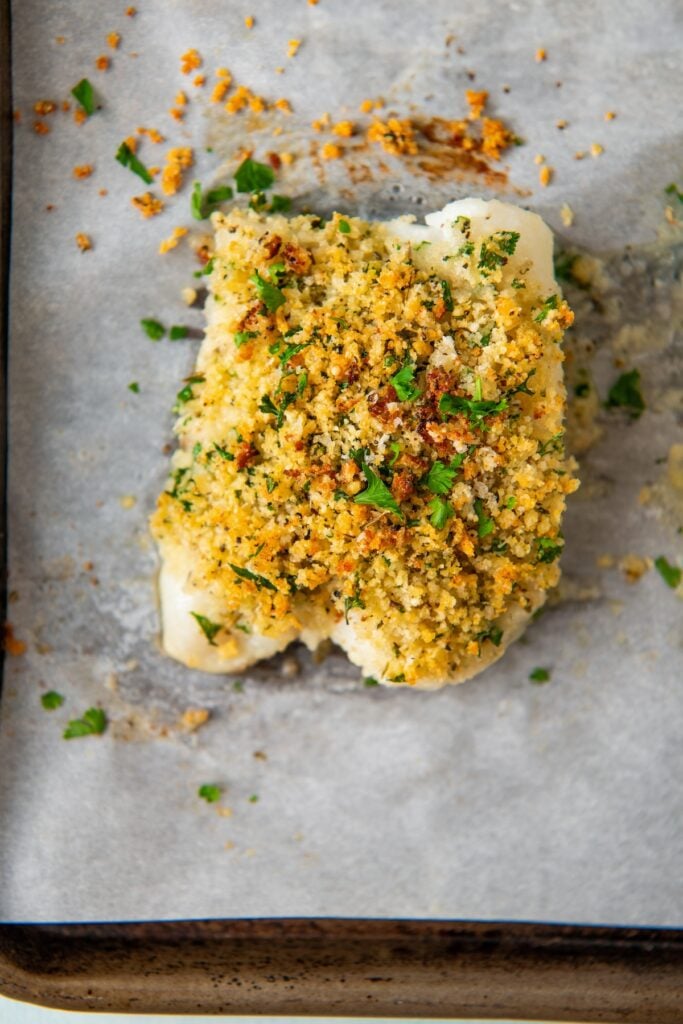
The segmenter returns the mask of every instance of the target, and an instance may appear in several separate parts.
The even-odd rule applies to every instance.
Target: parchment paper
[[[25,114],[16,136],[10,363],[10,619],[28,651],[7,661],[0,730],[0,918],[5,921],[72,921],[219,916],[332,915],[549,920],[682,925],[683,648],[680,599],[652,569],[631,585],[618,569],[599,570],[595,560],[604,554],[681,557],[676,513],[637,499],[644,485],[659,487],[669,446],[681,437],[682,340],[675,337],[678,256],[675,231],[657,248],[668,184],[681,173],[681,5],[675,0],[653,2],[373,3],[357,0],[242,5],[211,0],[141,0],[136,18],[125,18],[123,3],[25,0],[13,4],[15,103]],[[551,607],[497,666],[472,683],[433,694],[365,689],[344,657],[334,654],[318,665],[297,651],[300,675],[282,658],[253,672],[236,689],[232,681],[187,671],[160,654],[154,589],[155,555],[145,525],[166,470],[173,398],[193,362],[197,342],[152,344],[138,328],[141,316],[202,327],[201,310],[186,310],[178,294],[196,266],[182,248],[160,259],[156,246],[178,224],[190,224],[187,192],[155,220],[143,223],[128,201],[145,187],[112,159],[117,145],[139,125],[159,127],[173,144],[193,144],[200,165],[188,175],[206,181],[246,138],[240,122],[221,120],[178,71],[179,57],[191,45],[202,51],[208,76],[221,64],[259,93],[291,98],[295,111],[280,137],[260,136],[260,150],[294,148],[311,135],[311,119],[382,93],[390,108],[462,116],[469,71],[526,143],[510,156],[511,197],[541,212],[566,244],[608,256],[599,298],[575,291],[578,321],[574,350],[593,374],[602,397],[622,368],[640,368],[648,409],[635,423],[619,412],[600,413],[604,436],[582,459],[583,486],[566,515],[563,600]],[[411,180],[400,167],[352,189],[340,166],[327,167],[325,182],[303,158],[281,176],[277,189],[322,212],[334,207],[367,214],[420,213],[471,192],[492,195],[480,182]],[[103,108],[82,127],[53,114],[49,137],[31,131],[33,102],[63,96],[85,74],[95,83]],[[66,742],[60,737],[65,723],[96,703],[107,709],[108,734]],[[187,707],[208,708],[212,719],[193,736],[178,731],[177,720]],[[93,69],[112,29],[123,36],[106,74]],[[180,87],[193,97],[182,126],[165,114]],[[197,798],[203,782],[223,786],[220,811]],[[537,187],[536,152],[556,169],[550,188]],[[48,688],[66,695],[64,708],[46,713],[39,697]],[[553,669],[550,684],[535,687],[527,677],[537,665]],[[95,249],[82,255],[73,241],[78,230],[91,234]],[[75,181],[70,169],[83,162],[96,165],[92,179]],[[161,163],[166,148],[143,145],[145,163]],[[601,157],[573,159],[595,141],[605,146]],[[576,213],[571,230],[559,218],[564,202]],[[303,41],[296,58],[285,57],[291,38]]]

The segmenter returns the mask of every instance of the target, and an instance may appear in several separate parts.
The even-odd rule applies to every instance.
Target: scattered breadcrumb
[[[203,74],[197,74],[193,79],[193,85],[196,87],[200,87],[204,86],[207,77]]]
[[[574,222],[574,212],[569,205],[565,203],[561,208],[560,213],[560,217],[562,222],[565,227],[571,227]]]
[[[59,45],[64,45],[66,41],[66,37],[62,35],[55,37],[55,43]]]
[[[184,117],[184,113],[181,109],[175,108],[170,108],[169,111],[169,115],[174,119],[178,121],[182,121]]]
[[[254,17],[250,15],[244,18],[244,22],[246,29],[251,30],[254,26]]]
[[[535,53],[535,58],[536,62],[544,62],[547,58],[547,51],[543,48],[538,48]]]
[[[124,495],[119,499],[119,503],[121,507],[127,510],[132,509],[136,505],[137,499],[132,495]]]
[[[67,112],[71,110],[71,103],[67,100],[63,100],[61,104],[61,107],[62,111]]]
[[[611,110],[608,111],[604,113],[604,120],[609,122],[610,121],[614,120],[617,116],[615,111]]]
[[[131,199],[131,203],[145,219],[158,215],[163,209],[164,203],[150,192],[147,192],[139,196],[136,196]]]
[[[210,98],[210,103],[218,103],[222,101],[226,95],[230,87],[231,81],[231,77],[228,72],[226,76],[221,78],[214,86]]]
[[[320,155],[323,160],[332,160],[340,158],[343,152],[341,147],[334,143],[328,142],[323,145],[320,150]]]
[[[380,98],[374,100],[369,98],[362,101],[359,107],[360,113],[371,113],[373,110],[380,109],[385,106],[384,100]]]
[[[86,233],[79,232],[75,237],[77,245],[81,252],[85,252],[90,250],[93,248],[91,239]]]
[[[46,116],[56,111],[57,105],[53,100],[38,100],[34,105],[33,109],[36,114],[40,116]]]
[[[133,6],[129,6],[126,10],[125,12],[126,16],[130,17],[134,17],[137,13],[137,9]]]
[[[106,55],[100,55],[95,62],[95,66],[97,70],[102,71],[107,71],[109,68],[111,63],[110,58]]]
[[[547,187],[550,183],[554,174],[553,168],[547,165],[542,165],[539,171],[539,182],[542,187]]]
[[[3,645],[5,652],[12,656],[21,656],[26,652],[27,646],[25,642],[18,639],[14,636],[13,627],[8,621],[4,626],[4,630]]]
[[[50,131],[50,127],[47,123],[39,121],[35,121],[33,125],[33,130],[36,134],[41,135],[47,135]]]
[[[618,565],[628,583],[636,583],[651,567],[651,560],[646,558],[632,554],[627,554],[620,559]]]
[[[484,90],[480,91],[470,90],[466,90],[466,98],[467,102],[470,107],[470,111],[468,117],[471,120],[477,120],[481,117],[487,102],[489,94]]]
[[[248,106],[251,111],[255,113],[263,112],[266,108],[266,101],[261,97],[256,95],[248,87],[240,85],[236,89],[232,95],[228,100],[224,107],[227,113],[234,114],[243,110]]]
[[[18,124],[20,123],[22,118],[22,114],[20,110],[16,108],[13,112],[13,119],[14,123]]]
[[[163,170],[161,185],[162,190],[165,195],[175,195],[182,185],[183,170],[191,167],[194,161],[194,155],[191,147],[177,147],[168,151],[166,158],[166,165]]]
[[[78,165],[73,168],[72,174],[76,179],[81,180],[89,178],[92,174],[94,170],[94,166],[90,164],[85,164],[83,165]]]
[[[406,153],[413,154],[417,153],[417,144],[415,140],[413,126],[408,119],[400,120],[396,118],[391,118],[385,123],[377,120],[370,127],[367,132],[368,141],[380,143],[386,152],[396,155]]]
[[[181,717],[180,722],[182,728],[188,732],[193,732],[197,730],[209,720],[210,716],[210,710],[203,708],[188,708]]]
[[[283,165],[290,166],[294,161],[294,155],[289,152],[280,152],[279,155],[281,161]]]
[[[103,188],[99,190],[98,194],[102,197],[104,197],[108,195],[108,189],[104,188]]]
[[[162,255],[177,247],[182,237],[188,234],[188,228],[184,227],[176,227],[170,236],[162,241],[159,246],[158,252]]]
[[[202,57],[196,49],[189,49],[180,57],[180,69],[183,74],[187,75],[202,66]]]
[[[294,57],[297,53],[301,45],[301,40],[294,39],[290,39],[288,43],[288,47],[287,56],[290,58]]]
[[[195,302],[197,298],[197,292],[195,288],[190,287],[186,287],[181,290],[181,297],[187,306],[192,306]]]
[[[137,134],[146,136],[152,143],[157,144],[163,143],[165,141],[165,137],[157,130],[143,127],[136,128]]]
[[[320,117],[311,122],[311,126],[315,132],[321,132],[329,126],[331,122],[330,114],[326,112]]]
[[[290,101],[285,98],[280,98],[274,102],[274,107],[277,109],[287,114],[292,114],[292,109]]]
[[[600,156],[604,152],[604,148],[601,144],[597,143],[591,143],[590,150],[591,156],[596,157]]]
[[[332,133],[340,137],[349,137],[353,136],[355,129],[353,123],[349,120],[344,120],[336,123],[332,128]]]
[[[574,159],[576,160],[580,160],[584,159],[586,155],[586,151],[577,151],[574,155]]]
[[[604,569],[612,568],[615,564],[615,557],[611,554],[605,553],[596,557],[596,563],[599,568]]]
[[[118,32],[112,31],[107,35],[106,40],[108,45],[113,49],[117,49],[119,46],[121,41],[121,37]]]
[[[73,119],[76,124],[80,126],[85,122],[87,118],[87,114],[81,107],[77,107],[74,111]]]
[[[559,119],[556,123],[556,127],[561,130],[563,130],[568,127],[568,121],[565,119]]]
[[[185,92],[184,93],[182,90],[177,93],[175,97],[174,102],[177,106],[185,106],[188,102],[188,98]]]
[[[544,163],[545,163],[545,157],[541,154],[536,154],[534,157],[534,162],[536,165],[540,165]]]

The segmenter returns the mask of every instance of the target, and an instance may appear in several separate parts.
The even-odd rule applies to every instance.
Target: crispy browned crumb
[[[230,78],[225,78],[218,81],[214,86],[211,94],[210,101],[212,103],[218,103],[222,101],[230,88]]]
[[[482,133],[481,152],[485,155],[497,161],[501,158],[502,152],[511,146],[514,141],[514,135],[506,127],[503,122],[497,119],[483,118],[481,131]]]
[[[488,92],[484,90],[480,91],[470,90],[466,90],[466,98],[467,102],[470,107],[470,111],[468,116],[470,120],[478,120],[481,116],[488,100]]]
[[[14,636],[13,627],[11,623],[7,622],[4,625],[3,647],[6,653],[12,656],[21,656],[26,652],[27,646],[25,642],[18,639]]]
[[[193,85],[196,87],[200,87],[204,86],[207,77],[203,74],[197,74],[193,79]]]
[[[175,97],[174,102],[177,106],[183,106],[187,105],[188,101],[188,97],[184,91],[181,90],[177,92]]]
[[[170,236],[162,241],[159,246],[158,252],[162,255],[177,247],[182,237],[188,234],[188,228],[184,227],[176,227]]]
[[[61,108],[63,112],[67,112],[71,110],[71,103],[67,100],[63,100],[61,104]]]
[[[413,124],[407,119],[389,118],[387,123],[377,120],[369,127],[367,134],[368,141],[380,143],[386,152],[396,155],[417,153],[417,143],[415,139]]]
[[[72,172],[75,179],[81,180],[89,178],[92,174],[94,170],[94,166],[91,164],[75,165]]]
[[[62,35],[58,35],[60,36],[55,37],[55,43],[58,45],[64,45],[66,41],[66,37]]]
[[[539,182],[542,187],[547,187],[550,183],[552,179],[554,171],[551,167],[547,165],[542,165],[539,171]]]
[[[76,243],[81,252],[85,252],[90,250],[93,248],[91,239],[86,233],[79,232],[75,237]]]
[[[574,159],[576,160],[580,160],[584,159],[586,155],[586,151],[577,151],[574,155]]]
[[[249,15],[244,17],[244,21],[245,27],[250,31],[254,26],[255,21],[253,16]]]
[[[148,191],[142,195],[133,197],[131,200],[132,205],[139,211],[143,218],[147,219],[157,215],[163,210],[163,202]]]
[[[329,141],[323,145],[320,150],[320,157],[325,160],[330,160],[339,159],[342,155],[342,148],[338,145]]]
[[[189,49],[180,57],[180,68],[182,73],[186,75],[199,68],[202,66],[202,57],[196,49]]]
[[[266,109],[266,101],[261,97],[256,95],[248,87],[240,85],[228,100],[224,107],[227,113],[231,114],[235,114],[243,110],[248,106],[251,111],[255,113],[260,113]]]
[[[284,113],[288,114],[292,114],[292,109],[291,104],[289,100],[285,98],[279,98],[274,102],[274,107]]]
[[[308,4],[311,6],[314,6],[318,4],[319,0],[308,0]]]
[[[294,39],[290,39],[288,43],[288,47],[287,56],[292,59],[297,53],[301,45],[301,40]]]
[[[332,128],[333,135],[334,134],[341,137],[349,137],[353,136],[355,129],[354,124],[349,120],[344,120],[336,123]]]
[[[194,732],[206,723],[210,717],[210,710],[203,708],[188,708],[181,717],[180,722],[182,728],[188,732]]]
[[[560,130],[564,130],[568,125],[568,121],[564,119],[559,119],[556,123],[556,127]]]
[[[137,134],[146,136],[152,143],[157,144],[163,143],[165,141],[165,137],[157,130],[143,127],[136,128]]]
[[[561,208],[560,213],[561,221],[565,227],[571,227],[574,222],[574,212],[569,205],[565,203]]]
[[[316,119],[311,122],[311,126],[315,132],[321,132],[329,126],[331,122],[331,118],[329,113],[325,112],[322,116]]]
[[[184,117],[184,113],[181,109],[175,108],[171,108],[168,112],[173,119],[177,121],[182,121]]]
[[[294,155],[289,152],[280,152],[279,156],[282,163],[287,166],[291,165],[294,161]]]
[[[635,583],[651,568],[651,563],[649,559],[633,554],[627,554],[620,559],[618,565],[628,583]]]
[[[36,134],[41,135],[45,135],[50,132],[50,128],[48,124],[44,122],[39,121],[35,121],[33,125],[33,130]]]
[[[112,31],[107,35],[106,40],[108,45],[113,49],[118,49],[121,41],[121,37],[118,32]]]
[[[102,197],[104,197],[108,195],[108,189],[104,188],[103,188],[99,190],[98,194]]]
[[[161,187],[165,195],[174,195],[182,185],[182,171],[192,166],[194,158],[192,147],[177,147],[168,151],[166,158],[166,165],[163,169]]]
[[[535,53],[535,58],[536,62],[544,62],[547,58],[547,51],[543,48],[538,48]]]
[[[33,109],[36,114],[40,116],[45,116],[51,114],[57,110],[57,104],[51,100],[38,100],[34,105]]]
[[[615,119],[617,115],[615,111],[611,110],[608,111],[604,113],[604,120],[609,122],[610,121]]]
[[[540,165],[544,163],[545,163],[545,159],[544,155],[540,154],[536,154],[534,157],[534,162],[536,165]]]
[[[129,149],[134,153],[137,151],[138,141],[134,136],[129,136],[124,140]]]
[[[137,14],[137,10],[134,6],[130,6],[126,8],[125,15],[129,17],[133,17]]]
[[[107,71],[109,68],[111,63],[110,58],[106,55],[100,55],[95,62],[95,66],[97,70],[102,71]]]
[[[87,120],[87,116],[85,112],[82,108],[78,107],[74,111],[73,119],[76,124],[80,126]]]
[[[16,108],[13,112],[13,120],[16,124],[20,123],[22,118],[22,114],[20,110]]]
[[[590,150],[591,156],[596,157],[600,156],[604,152],[604,148],[601,144],[597,143],[591,143]]]
[[[369,98],[362,101],[359,107],[360,113],[371,113],[373,110],[380,109],[385,106],[384,100],[381,98],[374,100]]]

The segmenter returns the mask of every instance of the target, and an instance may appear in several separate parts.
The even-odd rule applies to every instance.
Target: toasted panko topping
[[[84,233],[80,232],[75,236],[77,245],[81,252],[85,252],[92,249],[92,242],[89,236]]]
[[[202,65],[202,59],[199,53],[196,49],[189,49],[180,57],[180,69],[183,74],[188,75],[194,70],[199,69]]]
[[[157,215],[163,210],[164,203],[149,191],[139,196],[132,197],[131,202],[134,207],[139,211],[143,218],[147,219]]]
[[[377,120],[370,127],[367,132],[368,141],[380,143],[387,153],[396,155],[417,153],[417,145],[412,124],[408,119],[391,118],[385,123]]]

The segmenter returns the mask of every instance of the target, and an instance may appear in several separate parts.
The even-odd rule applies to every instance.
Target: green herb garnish
[[[680,585],[682,574],[682,570],[676,566],[670,564],[664,555],[656,558],[654,563],[657,570],[664,581],[670,588],[675,589]]]
[[[241,579],[254,582],[258,590],[264,588],[277,593],[277,587],[269,580],[265,577],[245,568],[237,566],[231,563],[228,563],[233,572]]]
[[[444,528],[450,518],[455,514],[452,506],[445,497],[436,496],[429,502],[428,507],[430,514],[430,523],[435,529],[440,530]]]
[[[556,540],[547,537],[537,538],[537,549],[538,547],[537,561],[543,563],[551,563],[561,555],[563,550],[563,544],[558,544]]]
[[[487,516],[484,509],[483,501],[477,498],[474,502],[474,508],[478,521],[478,534],[479,538],[483,538],[490,534],[494,528],[494,523],[493,519]]]
[[[229,451],[225,448],[215,443],[214,444],[214,449],[215,453],[219,455],[223,460],[228,461],[234,461],[234,455]]]
[[[404,516],[400,509],[398,504],[388,488],[380,478],[366,463],[361,449],[359,465],[367,481],[366,489],[354,497],[353,502],[359,504],[370,505],[379,509],[393,512],[399,519],[403,520]]]
[[[253,803],[257,803],[259,801],[259,797],[257,794],[253,794],[249,796],[248,801],[253,804]]]
[[[227,185],[220,186],[203,193],[201,183],[195,180],[193,187],[190,200],[191,212],[193,217],[198,220],[206,219],[217,206],[233,197],[233,189]]]
[[[484,421],[487,416],[498,414],[506,410],[508,406],[508,400],[504,397],[498,400],[485,400],[476,397],[478,388],[473,399],[469,399],[464,397],[447,394],[442,395],[439,401],[439,410],[446,415],[453,415],[464,412],[468,417],[471,425],[480,428],[487,429]]]
[[[520,236],[518,232],[504,231],[495,233],[481,243],[479,254],[478,267],[485,276],[508,262],[508,257],[514,254]]]
[[[190,614],[195,619],[205,636],[211,646],[217,646],[214,639],[216,635],[222,628],[221,624],[214,623],[208,618],[202,614],[191,611]]]
[[[142,163],[133,152],[126,142],[122,142],[115,155],[116,160],[125,167],[129,168],[132,172],[138,176],[147,184],[153,184],[153,177]]]
[[[186,326],[180,325],[173,325],[169,330],[169,340],[172,341],[181,340],[187,338],[190,329]]]
[[[452,313],[454,306],[451,289],[449,282],[441,278],[440,283],[444,305],[447,311]]]
[[[128,389],[133,393],[138,394],[140,391],[140,387],[138,382],[132,382],[128,384]]]
[[[271,167],[246,157],[235,173],[236,190],[241,193],[256,193],[270,188],[275,179],[275,174]]]
[[[258,271],[254,271],[248,280],[255,285],[258,296],[269,312],[274,312],[287,301],[285,296],[279,288],[267,281],[260,275]]]
[[[534,322],[543,322],[547,317],[551,310],[556,310],[558,305],[558,294],[553,294],[543,301],[540,311],[534,316]]]
[[[373,677],[365,677],[363,680],[363,686],[368,688],[375,687],[379,686],[379,682]]]
[[[635,369],[621,375],[609,390],[606,406],[610,408],[620,407],[625,409],[633,419],[639,418],[645,408],[645,404],[640,387],[640,372]]]
[[[683,203],[683,193],[675,183],[670,183],[664,190],[666,194],[675,196],[679,202]]]
[[[433,494],[440,495],[444,495],[449,493],[452,488],[456,474],[462,463],[469,453],[469,449],[464,452],[459,454],[452,459],[448,465],[438,460],[433,463],[427,475],[424,479],[424,483]]]
[[[258,337],[258,332],[250,331],[239,331],[241,332],[236,332],[233,338],[235,346],[239,349],[250,340]]]
[[[91,116],[95,112],[94,91],[92,85],[87,78],[82,78],[71,91],[72,96],[75,98],[87,116]]]
[[[477,634],[475,639],[481,644],[484,640],[489,640],[493,645],[497,647],[500,645],[503,635],[503,631],[497,626],[492,626],[487,629]]]
[[[56,691],[49,691],[41,695],[41,701],[42,707],[46,710],[54,710],[60,707],[65,703],[65,697]]]
[[[291,199],[286,196],[275,194],[273,194],[269,208],[269,212],[273,213],[284,212],[288,211],[291,206]]]
[[[550,681],[551,674],[550,670],[542,667],[539,667],[532,670],[529,675],[529,680],[535,683],[541,684]]]
[[[63,734],[64,739],[78,738],[90,735],[100,735],[106,730],[107,724],[107,718],[105,712],[98,708],[90,708],[83,714],[82,718],[73,720],[69,722]]]
[[[340,219],[337,226],[340,233],[345,234],[349,234],[351,230],[350,224],[345,219]]]
[[[218,802],[221,796],[221,789],[219,786],[211,784],[204,784],[198,788],[198,796],[203,799],[208,803],[213,803]]]
[[[408,363],[402,367],[399,371],[390,378],[390,384],[393,386],[400,401],[413,401],[417,399],[422,391],[414,384],[415,368],[412,364]]]
[[[147,336],[153,341],[159,341],[164,337],[166,330],[164,326],[159,322],[153,319],[146,318],[141,320],[140,323]]]

